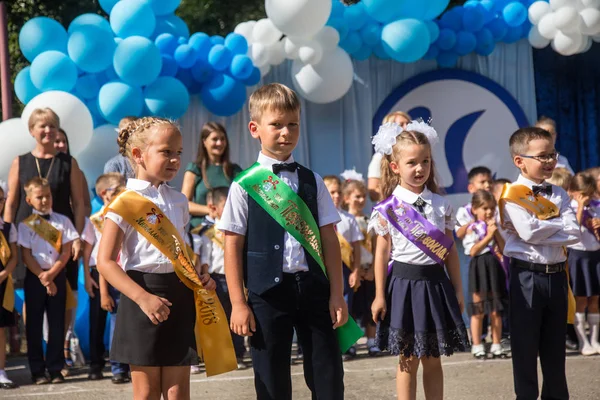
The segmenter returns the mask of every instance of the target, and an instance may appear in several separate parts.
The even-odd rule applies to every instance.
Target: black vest
[[[283,258],[285,229],[277,222],[259,205],[248,195],[248,208],[247,231],[245,238],[244,257],[243,256],[245,285],[248,290],[260,295],[281,283],[283,279]],[[316,180],[313,172],[303,166],[299,166],[297,171],[299,180],[298,194],[307,205],[318,225],[319,217],[318,212],[317,189]],[[309,270],[317,279],[328,285],[327,278],[318,264],[305,249],[304,252]]]

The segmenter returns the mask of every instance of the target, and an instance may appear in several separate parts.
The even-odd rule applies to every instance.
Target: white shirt
[[[121,262],[125,271],[134,270],[150,273],[171,273],[175,271],[170,260],[119,215],[113,212],[108,212],[105,218],[111,220],[117,224],[124,233],[121,255]],[[163,183],[157,188],[146,181],[135,179],[128,179],[127,184],[127,190],[133,190],[154,203],[176,228],[183,239],[186,235],[185,228],[189,221],[188,199],[182,193]]]
[[[209,266],[208,271],[211,274],[225,274],[224,263],[224,249],[220,246],[214,243],[210,238],[203,234],[200,238],[202,243],[201,252],[201,265],[205,264]],[[220,237],[221,241],[225,240],[223,232],[215,228],[215,234]]]
[[[549,220],[541,220],[524,208],[512,202],[506,202],[504,209],[504,223],[511,222],[517,233],[507,231],[505,240],[504,255],[525,261],[543,264],[553,264],[565,261],[566,258],[562,247],[580,241],[581,233],[575,214],[570,206],[570,200],[568,194],[562,188],[552,185],[553,192],[551,196],[543,195],[559,207],[560,216]],[[515,183],[531,188],[535,183],[520,175]]]
[[[454,229],[456,231],[463,226],[468,224],[472,222],[474,218],[471,212],[467,209],[467,205],[464,206],[460,207],[459,207],[456,213],[456,225]]]
[[[369,162],[367,177],[369,178],[373,178],[380,179],[381,177],[381,163],[383,159],[383,155],[379,153],[374,153],[374,154],[370,163]]]
[[[593,233],[585,227],[581,225],[581,241],[577,243],[568,246],[569,248],[582,251],[588,251],[592,252],[600,249],[600,244]],[[592,216],[592,217],[596,218],[600,217],[600,207],[586,207]],[[570,204],[576,214],[578,210],[578,204],[576,200],[572,200]]]
[[[38,235],[25,223],[21,222],[18,229],[18,245],[31,250],[33,256],[43,270],[50,270],[61,254],[56,251],[52,245]],[[63,245],[79,238],[79,235],[69,218],[61,214],[54,212],[50,212],[50,217],[48,221],[53,227],[62,232],[62,243]],[[40,213],[33,209],[33,213],[40,214]]]
[[[418,265],[427,265],[436,264],[436,262],[428,256],[394,227],[390,225],[384,217],[380,215],[377,210],[373,210],[369,226],[369,230],[374,229],[377,234],[381,236],[391,234],[392,240],[392,259],[404,263]],[[398,185],[393,192],[394,196],[408,204],[413,204],[419,196],[425,201],[424,213],[428,221],[437,227],[440,231],[445,232],[454,228],[455,224],[450,204],[444,197],[433,193],[426,187],[420,195],[414,193]]]
[[[9,237],[5,238],[9,244],[12,243],[16,243],[18,240],[18,236],[17,231],[13,223],[11,226],[9,233]],[[4,229],[4,222],[2,218],[0,216],[0,229]]]
[[[464,238],[463,241],[464,252],[466,256],[471,256],[470,252],[473,246],[482,240],[479,236],[477,232],[474,230],[467,233]],[[492,248],[495,244],[495,241],[492,239],[481,251],[476,254],[481,255],[490,252],[490,245]]]
[[[220,230],[234,233],[245,236],[247,231],[248,209],[248,194],[235,180],[230,187],[227,201],[221,218],[217,225]],[[319,220],[317,224],[321,227],[332,224],[337,224],[340,220],[339,214],[322,179],[318,174],[314,173],[317,187],[317,199]],[[302,245],[286,231],[284,238],[284,249],[283,272],[290,273],[309,270]],[[283,171],[277,176],[297,193],[299,180],[297,172]],[[260,165],[270,170],[274,164],[282,163],[281,161],[268,157],[261,152],[257,160]],[[284,163],[295,162],[292,155]]]
[[[88,266],[96,266],[97,262],[97,257],[99,245],[101,234],[94,225],[93,225],[88,217],[85,217],[85,223],[84,228],[81,234],[81,239],[89,244],[93,246],[92,252],[90,256],[89,262]]]
[[[363,266],[371,266],[373,262],[373,253],[366,248],[361,243],[360,250],[360,256],[361,260],[360,265]],[[364,235],[371,235],[367,232],[368,228],[368,218],[364,216],[356,216],[355,219],[361,232]]]
[[[364,240],[364,236],[361,232],[355,217],[351,214],[342,209],[338,209],[339,215],[341,220],[336,225],[337,232],[341,235],[351,244],[359,241]]]
[[[556,168],[562,168],[567,169],[573,176],[574,174],[574,172],[572,168],[569,163],[568,159],[564,156],[561,154],[559,154],[556,166]]]

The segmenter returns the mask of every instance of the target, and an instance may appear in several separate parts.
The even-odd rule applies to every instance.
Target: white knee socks
[[[579,347],[581,354],[585,356],[590,355],[596,354],[596,352],[590,343],[586,334],[585,329],[585,321],[586,323],[585,313],[575,313],[575,323],[574,327],[579,341]]]
[[[596,352],[600,353],[599,331],[600,329],[600,314],[597,313],[593,314],[588,314],[588,322],[590,326],[590,343]]]

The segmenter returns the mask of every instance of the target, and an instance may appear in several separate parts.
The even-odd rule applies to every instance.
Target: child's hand
[[[167,320],[170,313],[170,309],[169,308],[172,304],[167,299],[160,297],[148,293],[141,298],[138,304],[142,311],[146,314],[153,324],[157,325],[161,322],[163,322]]]
[[[488,221],[487,222],[487,232],[488,236],[492,236],[496,233],[498,228],[496,224],[495,220],[490,220]]]
[[[47,294],[51,296],[55,296],[57,292],[57,288],[56,286],[52,281],[47,287],[46,285]]]
[[[6,270],[4,270],[0,272],[0,283],[1,285],[8,276],[8,273],[7,275]]]
[[[330,296],[329,304],[329,308],[331,319],[333,325],[333,329],[337,328],[344,325],[348,320],[348,311],[346,302],[342,296]]]
[[[95,296],[93,289],[95,288],[98,289],[99,287],[97,283],[93,278],[89,277],[89,279],[86,279],[85,284],[85,289],[88,294],[91,297],[89,298],[94,298]]]
[[[101,298],[101,308],[106,311],[112,313],[114,309],[115,305],[115,303],[113,299],[110,295],[103,295],[102,292],[100,296]]]
[[[464,297],[462,292],[456,292],[456,295],[460,309],[461,313],[461,315],[464,311]]]
[[[360,286],[360,283],[361,279],[359,273],[359,269],[357,269],[351,273],[348,278],[350,287],[356,291]]]
[[[386,302],[384,298],[381,298],[377,296],[376,297],[372,304],[371,308],[373,321],[377,323],[383,320],[385,317],[387,310]]]
[[[49,285],[53,282],[53,280],[49,271],[42,271],[38,276],[39,279],[42,284],[42,285],[47,287]]]
[[[216,283],[210,276],[210,274],[206,273],[204,274],[200,274],[199,277],[203,286],[205,290],[211,291],[216,290]]]
[[[591,222],[592,229],[597,230],[595,229],[600,229],[600,218],[592,218],[590,222]]]
[[[573,196],[573,197],[576,201],[577,202],[579,207],[583,207],[587,205],[588,204],[590,200],[590,196],[587,196],[585,195],[581,192],[576,192]]]
[[[249,306],[245,303],[241,303],[232,306],[232,312],[230,322],[230,327],[233,332],[240,336],[253,336],[253,334],[256,330],[256,324],[254,316]]]
[[[71,251],[72,249],[72,260],[75,261],[80,257],[81,251],[81,240],[79,239],[75,239],[72,244]]]
[[[373,281],[374,279],[374,269],[375,268],[371,267],[364,272],[363,279],[367,281]]]

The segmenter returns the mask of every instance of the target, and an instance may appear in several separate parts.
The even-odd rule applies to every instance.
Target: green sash
[[[298,241],[317,262],[327,277],[327,272],[323,259],[319,227],[307,205],[293,190],[270,171],[255,163],[253,166],[239,174],[235,180],[262,208],[294,238]],[[340,348],[343,354],[363,336],[363,332],[350,315],[347,323],[336,330]]]

